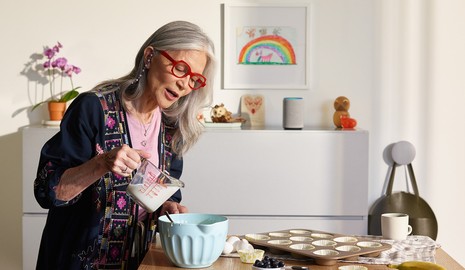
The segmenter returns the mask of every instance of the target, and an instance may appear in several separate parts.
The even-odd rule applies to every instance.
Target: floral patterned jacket
[[[131,269],[137,266],[141,258],[132,258],[131,253],[135,232],[142,229],[142,239],[137,238],[143,245],[142,255],[146,251],[147,245],[151,242],[156,220],[156,214],[150,214],[144,224],[137,221],[137,206],[126,194],[126,187],[132,177],[122,177],[116,174],[108,173],[99,179],[71,201],[61,201],[56,198],[54,190],[58,184],[61,176],[66,169],[77,166],[124,143],[132,146],[124,109],[120,104],[118,86],[114,85],[100,90],[80,94],[68,108],[60,126],[60,131],[45,144],[41,151],[37,177],[34,182],[34,191],[36,199],[43,208],[49,209],[46,224],[43,232],[37,264],[37,269]],[[159,138],[159,158],[162,169],[168,170],[173,177],[180,178],[182,172],[183,160],[171,153],[170,140],[175,128],[168,125],[166,120],[163,116]],[[181,202],[181,194],[179,190],[171,199],[177,202]]]

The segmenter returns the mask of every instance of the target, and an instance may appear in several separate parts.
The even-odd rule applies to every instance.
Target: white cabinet
[[[368,194],[368,132],[361,130],[300,130],[296,131],[278,129],[256,130],[217,130],[207,131],[185,157],[182,179],[186,184],[183,194],[183,203],[193,212],[214,213],[229,216],[231,224],[229,233],[236,234],[303,227],[347,234],[367,234]]]
[[[28,270],[35,269],[42,231],[46,221],[47,210],[40,207],[36,201],[33,192],[33,183],[36,176],[39,158],[41,149],[44,143],[60,130],[57,128],[41,126],[31,126],[23,128],[22,132],[23,162],[23,194],[22,192],[23,200],[22,235],[22,255],[23,269]]]
[[[23,253],[23,270],[30,270],[35,269],[36,265],[39,247],[43,229],[45,225],[46,221],[46,214],[23,214],[22,220],[23,224],[22,223],[23,234],[22,232],[23,240],[23,245],[22,249]]]
[[[363,130],[283,130],[279,128],[259,130],[223,129],[209,129],[201,137],[197,144],[186,154],[182,179],[187,184],[183,192],[183,202],[191,212],[213,213],[227,216],[230,220],[229,234],[240,234],[290,228],[307,228],[347,234],[367,234],[368,194],[368,132]],[[35,178],[40,150],[44,143],[57,132],[57,128],[27,127],[23,130],[23,269],[32,269],[36,261],[40,238],[47,212],[39,206],[33,197],[32,186]]]

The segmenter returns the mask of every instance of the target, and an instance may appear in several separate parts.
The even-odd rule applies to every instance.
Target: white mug
[[[383,238],[395,240],[405,240],[408,235],[412,233],[412,228],[409,224],[409,215],[402,213],[385,213],[381,215],[381,229]]]

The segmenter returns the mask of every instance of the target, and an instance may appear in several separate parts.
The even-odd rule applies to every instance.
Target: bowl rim
[[[177,214],[170,214],[170,216],[175,222],[173,225],[181,226],[180,225],[186,226],[188,225],[201,226],[211,226],[220,223],[229,221],[227,220],[229,219],[225,216],[216,214],[200,213],[181,213]],[[205,218],[212,217],[219,219],[212,223],[206,224],[183,223],[176,223],[176,219],[179,217],[183,217],[184,216],[200,216],[198,217],[204,216]],[[163,215],[158,218],[159,223],[160,222],[165,223],[171,223],[171,222],[166,215]]]

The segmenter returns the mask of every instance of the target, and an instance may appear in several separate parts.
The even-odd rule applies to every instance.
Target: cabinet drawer
[[[227,215],[328,216],[366,216],[368,211],[368,133],[361,131],[346,132],[340,131],[317,132],[307,131],[292,132],[286,131],[238,131],[206,131],[197,144],[186,154],[182,179],[187,184],[183,192],[185,205],[200,212],[219,213]]]

